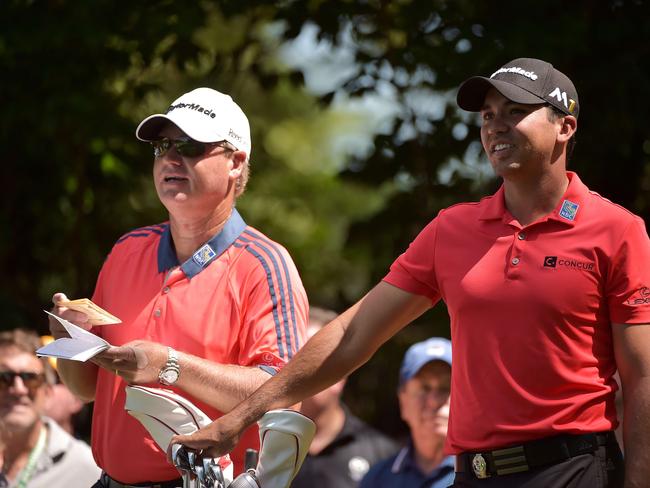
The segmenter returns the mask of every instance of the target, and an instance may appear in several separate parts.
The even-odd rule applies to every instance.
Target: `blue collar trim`
[[[213,237],[196,251],[190,258],[180,265],[181,268],[188,278],[194,277],[204,269],[216,258],[229,248],[245,229],[247,225],[234,207],[231,215],[220,232]],[[158,272],[161,273],[165,272],[180,264],[176,255],[169,225],[166,226],[160,239],[158,250]]]

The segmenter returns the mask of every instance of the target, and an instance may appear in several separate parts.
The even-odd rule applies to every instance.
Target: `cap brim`
[[[200,130],[198,132],[196,126],[191,124],[186,118],[178,116],[169,116],[165,114],[155,114],[146,118],[140,123],[136,129],[135,134],[138,139],[145,142],[150,142],[160,139],[160,133],[164,127],[170,124],[174,125],[189,137],[196,141],[208,143],[229,139],[227,137],[215,132],[210,134]],[[236,148],[238,145],[231,142]]]
[[[545,100],[535,95],[520,87],[508,82],[478,76],[470,78],[461,84],[457,96],[457,103],[459,107],[465,110],[473,112],[477,112],[481,110],[484,104],[486,94],[490,88],[494,88],[502,95],[506,98],[516,103],[529,104],[547,103]]]
[[[160,132],[166,124],[171,123],[176,125],[170,118],[163,114],[154,114],[144,119],[138,126],[135,133],[137,138],[142,141],[149,142],[159,139]]]
[[[408,374],[402,374],[402,371],[400,371],[399,380],[399,385],[403,384],[411,379],[417,375],[424,366],[432,362],[438,361],[446,364],[451,367],[452,363],[451,352],[446,352],[438,356],[434,356],[430,357],[422,358],[414,364]]]

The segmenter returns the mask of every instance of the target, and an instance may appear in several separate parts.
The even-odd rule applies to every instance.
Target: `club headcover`
[[[315,433],[316,427],[313,421],[302,414],[292,410],[284,409],[268,411],[258,422],[261,448],[256,473],[260,486],[264,488],[288,488],[299,470],[307,454]]]
[[[190,401],[169,390],[158,388],[131,385],[126,387],[126,393],[125,410],[145,427],[162,451],[166,452],[172,436],[178,434],[188,435],[211,423],[211,419]],[[233,478],[233,464],[227,454],[215,460],[222,470],[227,487]]]

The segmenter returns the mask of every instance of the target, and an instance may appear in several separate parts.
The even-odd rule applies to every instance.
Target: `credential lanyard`
[[[21,472],[17,480],[16,487],[19,488],[25,488],[33,475],[39,458],[45,446],[47,434],[46,426],[42,426],[40,434],[37,442],[30,454],[26,465]]]

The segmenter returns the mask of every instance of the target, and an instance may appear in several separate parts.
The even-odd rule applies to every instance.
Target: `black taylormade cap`
[[[529,104],[548,103],[566,114],[578,117],[579,110],[578,95],[573,83],[567,76],[554,68],[551,64],[541,60],[532,58],[518,58],[506,64],[493,73],[489,78],[478,76],[472,77],[461,84],[457,96],[457,104],[464,110],[476,112],[481,111],[487,91],[493,87],[508,99],[518,103]]]

